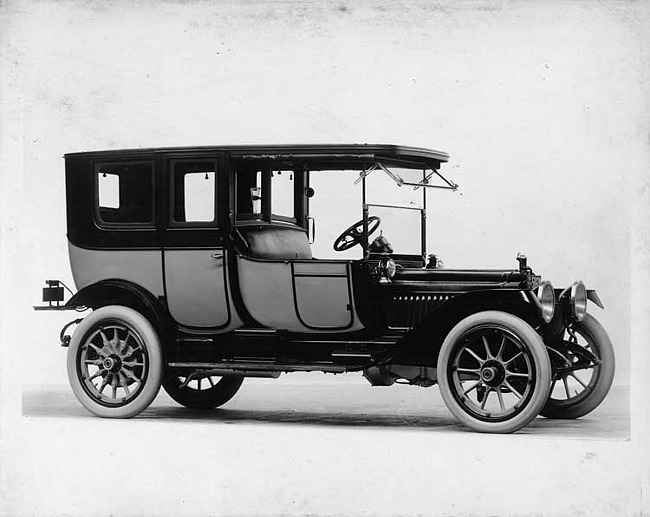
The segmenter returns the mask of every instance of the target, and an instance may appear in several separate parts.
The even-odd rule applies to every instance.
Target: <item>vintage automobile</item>
[[[61,345],[68,347],[67,368],[71,387],[83,407],[100,417],[129,418],[148,408],[162,386],[175,401],[189,408],[215,408],[232,399],[246,377],[278,377],[281,373],[316,371],[331,373],[360,372],[374,387],[403,383],[426,387],[438,384],[447,407],[461,423],[478,432],[505,433],[521,429],[539,414],[549,418],[578,418],[594,410],[605,398],[614,376],[614,352],[606,331],[587,311],[588,300],[603,309],[599,296],[579,281],[559,290],[534,274],[521,253],[516,268],[497,270],[446,270],[437,256],[427,254],[427,190],[458,188],[439,169],[450,157],[442,152],[399,145],[350,145],[285,145],[139,149],[72,153],[65,156],[69,258],[77,292],[64,304],[64,283],[49,279],[43,291],[44,309],[91,311],[85,318],[72,321],[61,332]],[[315,191],[309,179],[317,174],[333,177],[344,172],[353,179],[344,188],[357,189],[361,202],[360,219],[342,232],[332,245],[338,253],[360,246],[358,258],[317,259],[311,255],[317,225],[309,210]],[[376,235],[381,225],[380,210],[402,217],[407,211],[417,222],[398,224],[399,233],[416,232],[418,250],[394,252],[388,235]],[[366,194],[370,183],[381,178],[419,197],[419,206],[370,203]],[[339,199],[330,199],[328,217],[337,215]],[[67,333],[72,324],[77,325],[72,336]]]

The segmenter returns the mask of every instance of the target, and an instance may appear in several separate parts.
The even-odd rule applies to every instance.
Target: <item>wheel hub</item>
[[[487,386],[496,387],[502,384],[505,378],[505,368],[500,362],[492,360],[493,361],[486,361],[484,365],[481,367],[480,374],[480,378]]]
[[[119,357],[115,355],[111,355],[103,360],[102,365],[104,369],[112,373],[116,373],[120,371],[122,366],[122,362]]]

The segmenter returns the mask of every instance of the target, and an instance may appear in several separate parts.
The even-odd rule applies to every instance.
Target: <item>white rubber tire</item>
[[[548,399],[551,379],[551,369],[549,357],[542,339],[528,323],[511,314],[498,311],[487,311],[474,314],[462,320],[449,332],[442,345],[437,364],[437,375],[442,397],[447,407],[457,420],[474,431],[486,433],[512,433],[525,426],[538,415]],[[504,421],[492,422],[478,419],[461,407],[453,393],[454,387],[448,371],[448,367],[459,341],[472,330],[481,327],[490,327],[491,325],[506,330],[515,336],[525,348],[534,365],[535,379],[532,392],[523,408],[511,418]]]
[[[613,346],[609,336],[600,323],[592,316],[587,314],[583,321],[575,324],[575,331],[585,337],[593,348],[592,352],[596,354],[602,362],[589,383],[588,388],[581,395],[570,400],[557,400],[550,398],[541,412],[542,416],[555,419],[575,419],[586,415],[598,407],[606,397],[611,387],[615,371],[615,358]]]
[[[73,391],[78,400],[88,411],[97,416],[108,418],[130,418],[140,413],[148,407],[157,395],[162,384],[163,372],[163,356],[159,336],[148,319],[138,312],[125,306],[113,305],[97,309],[83,320],[76,329],[72,337],[68,351],[67,360],[68,378]],[[116,407],[110,407],[101,403],[88,392],[83,383],[79,367],[80,349],[89,335],[103,324],[118,323],[128,327],[137,334],[146,350],[148,362],[147,373],[137,394],[134,398],[124,405]]]

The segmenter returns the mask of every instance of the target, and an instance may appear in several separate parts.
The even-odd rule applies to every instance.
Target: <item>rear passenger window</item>
[[[216,168],[213,161],[174,161],[173,166],[173,200],[172,223],[190,223],[194,226],[204,223],[214,223],[216,219]]]
[[[103,172],[105,173],[100,174],[98,178],[99,190],[99,205],[100,209],[119,209],[120,205],[119,188],[119,176],[116,174]]]
[[[100,222],[111,224],[126,224],[142,226],[153,226],[153,168],[150,162],[139,162],[121,163],[101,163],[96,166],[96,171],[98,187],[98,212]]]

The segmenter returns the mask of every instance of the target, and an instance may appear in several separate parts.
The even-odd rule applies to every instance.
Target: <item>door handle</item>
[[[223,253],[212,253],[211,256],[211,258],[216,259],[218,259],[223,257]]]

